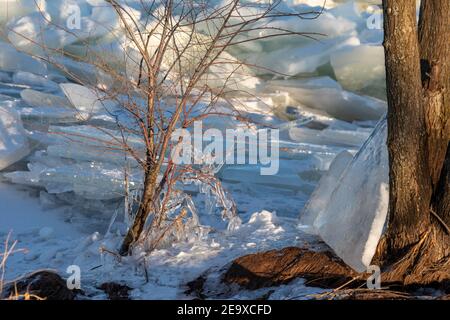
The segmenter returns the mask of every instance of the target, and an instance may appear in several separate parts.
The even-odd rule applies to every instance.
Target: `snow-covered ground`
[[[76,212],[71,214],[67,207],[50,210],[42,209],[38,198],[29,191],[20,190],[13,186],[2,183],[0,195],[2,206],[1,224],[2,228],[1,237],[5,240],[8,227],[13,231],[12,238],[19,240],[17,249],[27,249],[26,253],[19,252],[11,256],[8,262],[6,274],[11,279],[38,269],[54,269],[64,276],[69,265],[78,265],[82,269],[82,288],[91,299],[105,299],[104,292],[96,288],[106,282],[116,282],[125,284],[135,289],[129,293],[132,299],[190,299],[184,293],[186,284],[205,272],[211,276],[218,275],[225,265],[241,255],[274,248],[282,248],[288,246],[317,246],[316,238],[304,236],[297,227],[297,219],[279,218],[273,213],[266,211],[243,216],[245,223],[239,230],[231,233],[213,233],[203,240],[190,243],[178,243],[164,249],[157,250],[137,263],[136,259],[124,258],[121,262],[114,256],[101,250],[101,248],[111,249],[116,247],[122,238],[116,234],[105,234],[105,227],[108,223],[107,217],[89,216]],[[273,298],[297,297],[321,291],[304,287],[301,280],[294,284],[280,288],[280,293]],[[252,292],[238,291],[228,294],[227,298],[255,298],[262,295],[270,289],[265,289]],[[147,267],[147,276],[143,270]]]
[[[97,105],[89,89],[76,85],[41,61],[31,57],[28,53],[36,54],[37,47],[28,41],[18,41],[17,32],[32,32],[42,23],[27,1],[0,0],[0,7],[10,5],[8,16],[0,10],[0,27],[8,22],[8,31],[0,40],[0,143],[0,239],[6,239],[8,232],[19,241],[18,248],[27,248],[27,253],[14,254],[7,263],[6,276],[8,280],[38,269],[54,269],[64,276],[69,265],[78,265],[81,269],[82,288],[90,298],[102,299],[106,296],[97,287],[103,283],[112,281],[126,284],[134,289],[130,294],[132,299],[190,299],[184,293],[186,284],[205,272],[211,277],[218,276],[223,267],[237,257],[249,253],[288,246],[321,246],[317,237],[306,234],[298,219],[302,209],[335,157],[344,150],[354,155],[370,135],[377,122],[385,113],[382,30],[368,28],[367,23],[378,7],[368,6],[378,1],[327,1],[327,10],[316,20],[284,19],[279,26],[327,34],[322,41],[289,38],[235,48],[227,54],[254,64],[265,65],[293,77],[280,78],[273,74],[254,74],[244,85],[250,87],[258,85],[258,99],[243,99],[243,110],[249,117],[266,122],[280,129],[280,170],[276,176],[261,176],[258,165],[224,166],[218,174],[237,205],[241,226],[227,230],[226,225],[214,212],[209,213],[202,194],[194,191],[193,196],[202,225],[215,227],[208,234],[186,242],[169,244],[141,257],[119,258],[109,252],[117,249],[124,235],[123,210],[121,193],[123,189],[122,154],[100,154],[95,146],[73,145],[51,133],[64,131],[74,134],[82,132],[101,138],[101,133],[93,129],[94,124],[110,131],[116,118],[123,116],[115,105],[108,105],[108,113]],[[271,299],[303,299],[322,290],[306,287],[301,279],[274,290]],[[102,22],[115,29],[117,21],[112,14],[99,15],[94,1],[77,1],[86,17],[83,23]],[[62,46],[77,51],[71,37],[55,39],[61,35],[46,24],[39,39],[54,39],[46,45]],[[226,294],[225,298],[258,298],[270,289],[263,289],[252,292],[233,290]],[[294,10],[307,10],[324,2],[289,0],[284,4]],[[47,2],[46,12],[56,21],[62,18],[60,8]],[[73,71],[88,72],[90,68],[66,59],[61,62]],[[87,41],[94,37],[104,37],[105,41],[111,41],[101,28],[94,33],[79,34]],[[140,182],[140,171],[131,172],[131,181]],[[223,129],[223,121],[210,120]],[[126,1],[132,8],[140,1]]]

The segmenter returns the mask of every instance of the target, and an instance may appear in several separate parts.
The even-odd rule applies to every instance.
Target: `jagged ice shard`
[[[383,231],[388,211],[389,189],[389,179],[388,152],[386,144],[387,134],[387,120],[383,120],[378,125],[370,137],[348,165],[337,180],[331,181],[334,173],[329,174],[327,179],[322,180],[313,198],[302,214],[304,223],[314,221],[312,225],[315,231],[334,251],[347,264],[359,272],[364,272],[370,264]],[[334,166],[334,172],[342,170],[342,156]],[[330,193],[328,189],[330,184],[334,184],[334,190]],[[322,194],[317,191],[326,190]],[[310,218],[317,214],[315,219]]]
[[[7,102],[0,100],[0,170],[1,170],[22,159],[30,153],[30,149],[27,138],[24,131],[20,117],[15,110],[6,106],[2,106]]]

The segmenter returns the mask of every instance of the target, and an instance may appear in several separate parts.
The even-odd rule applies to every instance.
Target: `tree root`
[[[321,297],[314,297],[324,299],[368,299],[386,300],[399,299],[404,300],[417,299],[411,293],[420,288],[433,288],[442,290],[448,295],[450,286],[450,261],[449,256],[437,260],[434,244],[439,243],[435,232],[429,231],[424,234],[418,243],[411,247],[398,262],[382,268],[381,283],[383,290],[368,290],[363,288],[367,285],[366,281],[370,275],[366,273],[359,274],[351,269],[331,252],[313,252],[306,249],[292,247],[244,256],[234,260],[222,278],[223,282],[229,285],[236,284],[250,290],[281,285],[287,283],[297,278],[305,278],[307,286],[335,289],[326,293]]]
[[[412,287],[420,287],[429,286],[441,289],[447,292],[450,288],[450,249],[448,245],[448,239],[443,239],[444,235],[434,228],[424,233],[419,241],[408,249],[396,262],[392,263],[387,262],[383,257],[391,258],[389,250],[386,250],[386,244],[380,244],[378,250],[383,252],[383,254],[376,254],[380,257],[377,263],[382,266],[382,282],[385,283],[395,284]]]
[[[253,254],[241,257],[233,261],[223,278],[223,282],[230,284],[237,284],[248,289],[252,290],[264,287],[276,286],[287,283],[296,278],[302,278],[306,279],[306,285],[315,287],[330,288],[336,288],[345,285],[350,285],[357,286],[361,281],[360,276],[333,254],[329,252],[315,252],[300,248],[293,247],[289,247],[281,250],[274,250],[266,252]]]

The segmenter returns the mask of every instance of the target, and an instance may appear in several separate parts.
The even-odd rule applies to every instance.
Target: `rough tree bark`
[[[390,161],[390,197],[388,230],[380,242],[374,262],[383,266],[383,281],[397,281],[406,285],[415,284],[447,283],[450,279],[450,247],[448,231],[449,213],[449,163],[450,91],[450,0],[422,0],[419,27],[416,21],[416,0],[383,0],[385,39],[384,43],[386,60],[388,105],[388,145]]]

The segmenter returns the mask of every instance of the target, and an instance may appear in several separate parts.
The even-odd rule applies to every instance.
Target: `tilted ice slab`
[[[262,21],[252,24],[252,28],[248,28],[250,31],[242,35],[242,39],[253,39],[263,37],[256,41],[244,42],[230,48],[233,54],[237,54],[238,58],[251,58],[251,53],[259,53],[263,59],[267,55],[279,49],[288,47],[293,48],[299,48],[314,43],[310,37],[295,35],[287,37],[271,37],[270,35],[277,34],[282,29],[305,34],[310,33],[311,36],[321,40],[326,40],[338,38],[338,37],[351,35],[356,33],[356,24],[342,17],[337,17],[330,13],[325,11],[316,19],[300,19],[296,16],[286,17],[269,21]],[[298,13],[312,12],[320,8],[302,4],[300,8],[292,9],[286,8],[281,1],[281,5],[277,8],[285,12]],[[214,27],[214,21],[208,23],[200,24],[200,30],[207,34],[218,27]],[[246,17],[235,16],[230,23],[235,23],[242,22],[242,19],[251,19],[253,13],[247,13]],[[295,62],[296,57],[292,56],[286,56],[291,62]],[[268,67],[281,62],[281,59],[276,59]],[[320,36],[318,34],[326,35],[326,37]],[[261,8],[259,13],[263,14]],[[264,26],[269,28],[264,30]]]
[[[7,106],[3,106],[5,103],[0,101],[0,170],[1,170],[20,160],[30,153],[30,148],[19,116],[15,110]]]
[[[344,171],[353,158],[353,155],[347,151],[343,151],[336,156],[329,169],[321,178],[318,185],[305,206],[300,215],[300,223],[305,226],[308,226],[313,233],[317,233],[317,230],[314,230],[314,223],[318,216],[325,210],[336,187],[336,184]]]
[[[364,143],[373,131],[373,126],[367,129],[356,124],[335,119],[322,114],[315,113],[314,110],[308,110],[301,107],[291,107],[287,109],[294,109],[287,114],[295,114],[299,119],[291,121],[278,126],[281,138],[286,140],[304,144],[310,144],[320,146],[324,146],[337,147],[349,149],[359,149]]]
[[[82,125],[77,126],[50,126],[47,137],[51,144],[47,148],[47,155],[80,161],[97,161],[106,163],[119,165],[120,169],[126,166],[137,166],[136,160],[121,146],[124,138],[129,147],[133,149],[135,154],[143,158],[145,155],[145,145],[143,141],[140,137],[124,133],[123,135],[117,130],[112,130]]]
[[[331,64],[334,70],[336,76],[340,84],[346,89],[352,91],[360,91],[371,87],[375,90],[379,91],[377,96],[385,95],[385,78],[384,55],[384,50],[382,46],[362,45],[338,51],[331,54]]]
[[[320,184],[311,201],[302,214],[304,222],[310,223],[314,220],[313,227],[321,237],[335,252],[346,263],[358,272],[364,272],[370,264],[383,231],[388,212],[389,184],[388,152],[386,144],[387,136],[387,121],[383,120],[376,128],[374,132],[343,172],[339,179],[336,179],[345,163],[345,159],[339,158],[329,174]],[[330,183],[336,187],[331,191],[329,187]],[[317,213],[317,218],[313,218]]]
[[[26,85],[32,87],[38,87],[44,89],[42,90],[51,91],[56,91],[60,90],[58,84],[51,80],[45,77],[33,74],[34,73],[19,71],[13,74],[13,81],[18,84]]]
[[[72,106],[69,101],[66,97],[45,93],[38,91],[30,89],[24,89],[20,94],[21,98],[25,101],[25,103],[32,107],[51,107],[49,108],[62,107],[71,108]]]
[[[29,122],[31,121],[36,124],[38,123],[42,125],[47,124],[64,123],[68,124],[80,122],[84,120],[84,116],[83,118],[78,111],[63,108],[43,107],[23,107],[18,110],[22,119],[25,121]]]
[[[66,142],[70,141],[74,144],[79,144],[86,146],[96,147],[100,151],[102,147],[108,150],[115,148],[122,150],[122,146],[124,139],[129,147],[138,150],[145,150],[145,145],[142,137],[124,132],[123,134],[118,130],[113,130],[91,126],[83,125],[77,126],[51,126],[49,129],[50,134],[55,140],[55,142]]]
[[[340,130],[330,129],[318,130],[307,128],[291,128],[289,131],[289,136],[295,141],[306,143],[316,144],[321,145],[331,145],[347,147],[360,147],[367,139],[369,134],[365,131],[360,131]]]
[[[95,86],[99,88],[111,88],[118,82],[114,80],[113,77],[94,65],[85,62],[77,61],[67,57],[56,56],[51,58],[51,63],[56,66],[57,72],[61,74],[65,77],[74,81],[75,82]]]
[[[22,108],[18,109],[22,119],[27,121],[27,123],[32,122],[36,124],[71,123],[76,123],[82,121],[87,117],[74,108],[67,98],[63,96],[50,94],[30,89],[25,89],[20,92],[20,97],[22,98],[23,104]]]
[[[82,114],[85,115],[86,119],[90,117],[95,114],[111,111],[116,108],[116,104],[112,101],[106,99],[93,90],[83,86],[76,84],[68,83],[60,84],[60,86],[66,96],[73,106],[75,108]]]
[[[48,146],[47,151],[48,155],[61,158],[72,159],[78,161],[88,161],[109,163],[114,164],[122,168],[127,166],[132,167],[137,167],[139,163],[124,150],[108,150],[105,145],[104,149],[93,146],[87,146],[80,144],[68,143],[64,144],[60,144],[52,145]]]
[[[244,61],[248,62],[253,65],[265,67],[260,69],[256,68],[256,72],[259,74],[275,73],[274,74],[280,73],[284,75],[293,76],[305,73],[312,73],[316,71],[318,67],[329,63],[331,53],[342,48],[361,45],[357,37],[340,37],[334,39],[318,42],[312,42],[307,45],[290,47],[289,46],[270,52],[259,52],[248,57],[243,57]]]
[[[347,121],[368,120],[377,120],[381,118],[386,111],[387,105],[384,101],[366,96],[360,95],[347,91],[343,90],[339,83],[328,77],[319,77],[305,80],[272,81],[268,83],[266,90],[270,92],[276,91],[287,92],[294,103],[325,112],[329,115],[339,119]]]
[[[142,174],[140,170],[135,170],[125,173],[124,169],[113,164],[91,161],[75,161],[68,159],[50,156],[46,152],[38,151],[32,157],[31,161],[28,165],[28,171],[18,171],[4,174],[4,176],[14,183],[19,184],[44,187],[49,194],[59,194],[71,192],[85,199],[100,200],[118,199],[124,196],[126,188],[125,176],[127,175],[129,183],[129,188],[132,190],[138,187],[142,179]]]
[[[33,73],[39,75],[45,75],[47,72],[47,68],[45,64],[38,60],[24,53],[18,51],[11,45],[7,43],[0,41],[0,70],[10,72],[15,72],[20,71]]]

